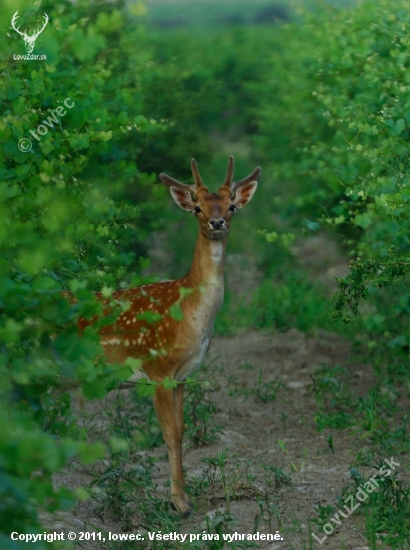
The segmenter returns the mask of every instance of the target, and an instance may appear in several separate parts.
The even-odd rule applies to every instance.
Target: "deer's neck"
[[[193,293],[189,295],[183,304],[184,312],[187,322],[198,339],[199,345],[197,358],[199,363],[208,348],[213,329],[214,320],[223,302],[224,290],[224,271],[226,240],[220,241],[209,241],[200,234],[197,241],[192,267],[188,274],[182,280],[182,286],[194,289]]]
[[[205,293],[208,286],[215,287],[219,287],[219,291],[223,293],[224,279],[225,253],[227,239],[215,241],[211,241],[199,234],[195,250],[192,267],[186,277],[187,286],[191,288],[205,287]]]

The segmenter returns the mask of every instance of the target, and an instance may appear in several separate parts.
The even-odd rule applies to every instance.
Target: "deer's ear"
[[[170,188],[170,192],[175,202],[183,209],[190,212],[193,212],[195,206],[190,193],[188,190],[186,190],[171,186]]]
[[[245,206],[249,203],[253,196],[257,188],[257,181],[252,181],[241,186],[237,189],[234,197],[233,202],[236,208],[241,208]]]

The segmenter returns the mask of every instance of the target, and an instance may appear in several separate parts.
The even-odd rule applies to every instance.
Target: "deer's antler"
[[[194,192],[201,188],[206,189],[204,185],[197,166],[196,160],[192,158],[191,162],[191,166],[192,172],[194,179],[195,185],[189,185],[178,181],[164,173],[160,173],[159,176],[162,182],[168,187],[176,187],[181,189],[188,190],[191,192]]]
[[[195,183],[195,185],[197,189],[205,187],[203,183],[202,179],[199,173],[197,165],[195,158],[191,159],[191,168],[193,175]]]
[[[234,167],[235,161],[233,155],[229,155],[228,167],[226,177],[222,187],[226,187],[230,188],[232,182],[234,171]]]
[[[261,173],[261,168],[258,166],[247,176],[243,179],[237,182],[233,182],[234,166],[234,159],[233,155],[230,155],[228,165],[227,173],[223,184],[220,189],[227,188],[233,196],[238,188],[252,181],[258,181]],[[201,188],[207,189],[204,185],[201,177],[199,173],[196,161],[192,158],[191,162],[191,166],[194,179],[196,185],[189,185],[178,181],[162,172],[159,176],[163,183],[168,187],[175,187],[193,192],[194,192]]]
[[[229,159],[227,172],[225,180],[221,188],[228,188],[231,192],[231,196],[235,193],[238,188],[252,181],[257,181],[260,177],[261,169],[258,165],[248,176],[237,182],[233,182],[234,166],[234,159],[233,155],[230,155]]]

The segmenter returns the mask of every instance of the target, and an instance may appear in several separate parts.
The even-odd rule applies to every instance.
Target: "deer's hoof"
[[[183,518],[187,518],[192,514],[193,510],[193,505],[190,501],[190,503],[188,503],[188,509],[183,512],[181,511],[182,516]]]
[[[188,502],[181,498],[180,497],[176,503],[176,501],[172,501],[172,506],[175,510],[181,514],[183,518],[186,518],[190,516],[193,510],[193,503],[189,501]]]

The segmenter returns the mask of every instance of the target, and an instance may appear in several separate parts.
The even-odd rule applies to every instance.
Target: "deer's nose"
[[[222,218],[218,218],[220,219],[210,219],[209,223],[212,229],[219,229],[223,228],[225,224],[225,220]]]

